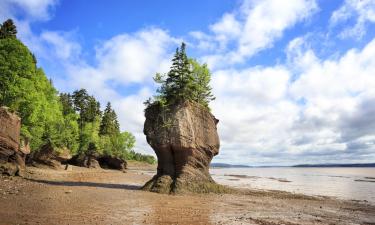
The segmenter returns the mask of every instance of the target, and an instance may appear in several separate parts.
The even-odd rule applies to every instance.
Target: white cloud
[[[242,24],[237,20],[234,14],[228,13],[223,15],[223,16],[217,23],[213,24],[210,26],[210,30],[214,33],[215,37],[215,41],[217,41],[220,45],[220,49],[225,49],[228,42],[237,38],[241,35]]]
[[[68,37],[55,32],[42,33],[42,39],[49,44],[52,49],[61,50],[60,52],[55,52],[56,56],[64,60],[68,75],[65,80],[73,88],[83,87],[101,94],[105,100],[116,96],[116,88],[137,84],[150,85],[153,77],[157,72],[164,72],[168,70],[170,65],[170,59],[177,40],[169,35],[166,31],[155,28],[147,28],[132,34],[121,34],[102,42],[95,47],[95,52],[96,63],[89,64],[82,57],[76,60],[68,60],[73,55],[79,55],[80,45],[76,42]]]
[[[58,59],[63,60],[70,60],[72,61],[77,59],[81,52],[81,46],[74,40],[72,32],[43,31],[40,36],[40,40],[43,44],[45,49],[44,53],[42,53],[44,56],[49,58],[53,56]]]
[[[50,18],[51,9],[58,3],[58,0],[2,0],[0,3],[0,19],[4,20],[10,17],[14,19],[15,17],[15,12],[19,11],[21,13],[25,16],[28,21],[42,20],[46,20]]]
[[[192,47],[194,47],[199,50],[206,52],[207,51],[212,51],[217,49],[217,43],[214,43],[211,36],[204,33],[200,31],[193,31],[189,33],[190,36],[197,40],[198,40],[198,44],[193,45]]]
[[[146,141],[145,135],[143,133],[143,125],[145,120],[144,113],[144,107],[143,102],[151,96],[152,92],[147,88],[142,88],[138,93],[117,99],[112,102],[114,107],[116,111],[123,130],[131,131],[136,138],[136,143],[135,150],[138,152],[150,154],[154,152],[153,151]]]
[[[375,1],[371,0],[346,0],[341,7],[332,13],[330,20],[330,25],[335,26],[338,24],[345,22],[353,18],[355,19],[355,25],[350,27],[346,27],[340,34],[340,38],[354,37],[358,39],[362,37],[366,32],[366,23],[370,22],[375,24]]]
[[[99,63],[98,70],[102,71],[103,75],[120,83],[125,84],[132,82],[142,82],[146,79],[150,79],[157,72],[161,72],[166,71],[169,67],[169,50],[172,43],[177,43],[177,40],[168,35],[167,31],[155,28],[145,29],[131,35],[126,34],[116,36],[97,47],[97,53],[96,58]]]
[[[256,153],[265,153],[280,152],[288,145],[289,130],[298,114],[298,106],[288,99],[288,86],[291,75],[287,69],[283,67],[269,68],[254,68],[242,70],[224,70],[214,73],[213,78],[213,90],[217,98],[212,104],[213,112],[216,117],[220,120],[218,127],[219,135],[221,139],[221,153],[230,152],[234,155],[240,156],[235,163],[262,163],[263,157],[257,156],[258,162],[254,162],[251,158]]]
[[[249,0],[243,2],[239,10],[232,13],[227,13],[216,23],[210,26],[212,32],[211,41],[217,41],[220,50],[225,49],[228,43],[233,43],[235,47],[234,50],[229,50],[225,53],[220,53],[208,55],[202,58],[207,61],[211,67],[218,67],[229,64],[241,63],[247,58],[252,56],[262,50],[271,47],[275,41],[281,38],[284,31],[299,22],[310,17],[318,8],[315,0],[302,0],[280,1],[276,0],[254,1]]]
[[[244,56],[248,56],[253,54],[263,48],[269,47],[275,39],[280,38],[284,30],[292,26],[298,22],[310,16],[316,10],[317,6],[315,1],[307,0],[297,0],[287,1],[270,0],[266,1],[261,1],[257,4],[250,2],[245,6],[243,7],[244,13],[247,17],[244,26],[244,31],[239,41],[239,46],[238,53]]]
[[[236,163],[265,164],[283,164],[304,163],[329,162],[350,161],[365,162],[369,160],[375,160],[375,119],[374,115],[375,101],[375,78],[373,72],[375,68],[375,38],[362,49],[352,49],[336,59],[319,59],[305,43],[303,38],[298,38],[291,41],[287,50],[290,60],[286,66],[259,67],[237,70],[236,69],[216,71],[213,76],[213,89],[217,99],[212,105],[214,114],[220,119],[218,128],[222,144],[221,151],[225,153],[215,160],[228,161],[223,155],[236,155]]]

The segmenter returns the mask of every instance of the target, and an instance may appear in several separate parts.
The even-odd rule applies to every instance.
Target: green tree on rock
[[[190,82],[189,90],[191,90],[191,92],[192,100],[197,102],[206,107],[208,107],[209,102],[215,100],[215,98],[212,93],[212,89],[210,86],[211,74],[207,66],[207,64],[200,65],[195,59],[189,59],[189,64],[190,62],[191,68],[192,78],[193,82]]]
[[[212,90],[209,84],[211,78],[211,74],[206,64],[200,65],[196,60],[188,58],[186,54],[186,46],[183,42],[180,48],[177,48],[172,61],[172,65],[169,72],[166,74],[157,73],[153,80],[161,86],[157,90],[157,95],[152,99],[145,101],[146,107],[156,104],[163,105],[167,105],[186,100],[194,101],[208,108],[209,108],[209,102],[215,99],[211,91]]]

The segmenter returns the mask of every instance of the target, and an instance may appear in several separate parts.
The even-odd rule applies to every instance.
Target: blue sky
[[[54,82],[59,91],[65,92],[84,87],[104,104],[111,101],[119,116],[121,129],[133,132],[137,139],[136,151],[152,154],[152,149],[148,146],[142,133],[144,119],[142,102],[154,93],[156,87],[152,80],[155,73],[168,71],[172,54],[182,41],[187,42],[188,55],[208,64],[211,70],[213,91],[217,98],[211,105],[213,113],[220,119],[218,129],[222,147],[214,162],[240,163],[254,165],[286,165],[302,163],[375,162],[375,0],[292,0],[288,1],[272,0],[241,0],[174,1],[170,0],[150,1],[123,1],[5,0],[0,2],[0,19],[12,18],[16,21],[19,32],[18,36],[37,56],[39,65]]]

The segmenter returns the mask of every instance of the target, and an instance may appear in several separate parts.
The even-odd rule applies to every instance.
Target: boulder
[[[119,170],[124,171],[127,167],[127,162],[124,160],[117,157],[107,156],[103,156],[98,159],[99,163],[102,168],[111,169]]]
[[[20,136],[21,120],[15,113],[11,113],[6,107],[0,107],[0,174],[15,175],[21,175],[25,168],[25,156],[30,152],[26,151],[21,151],[20,146]]]
[[[29,158],[28,163],[32,164],[33,166],[40,167],[46,166],[53,169],[61,169],[63,168],[62,163],[66,163],[70,158],[71,160],[71,156],[68,149],[64,149],[58,150],[54,148],[52,144],[49,142],[44,145],[37,151],[32,153]]]
[[[221,186],[216,184],[211,177],[209,173],[209,166],[213,157],[219,153],[220,144],[216,126],[218,121],[210,112],[207,108],[195,102],[186,101],[166,107],[161,107],[157,105],[152,105],[145,110],[144,134],[148,143],[154,150],[158,158],[157,174],[149,181],[144,185],[143,189],[155,192],[164,193],[199,192],[216,192],[221,190]]]
[[[89,152],[87,154],[83,153],[73,156],[71,160],[68,161],[68,163],[73,165],[82,167],[91,168],[101,168],[99,163],[97,159],[98,157],[99,156],[95,153]]]
[[[101,167],[97,159],[92,157],[89,157],[87,158],[85,163],[87,168],[91,168],[100,169]]]

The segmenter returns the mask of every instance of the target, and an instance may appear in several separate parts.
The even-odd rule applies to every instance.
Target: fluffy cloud
[[[137,142],[136,141],[135,151],[143,153],[152,154],[153,151],[146,141],[145,135],[143,133],[143,125],[145,120],[144,115],[144,107],[143,102],[150,97],[153,93],[147,88],[142,88],[139,92],[122,98],[114,99],[113,103],[113,107],[115,108],[118,115],[119,120],[123,129],[131,131],[136,138]]]
[[[71,32],[45,31],[40,34],[39,41],[43,43],[44,51],[38,51],[46,58],[57,58],[58,60],[71,61],[77,60],[81,52],[81,47],[74,39],[74,34]]]
[[[366,32],[366,23],[370,22],[371,23],[375,23],[375,2],[372,0],[346,0],[341,7],[332,13],[330,20],[331,27],[341,23],[346,22],[351,19],[355,20],[354,26],[349,27],[345,27],[341,33],[340,32],[340,37],[345,38],[350,37],[361,38]]]
[[[166,71],[169,66],[169,58],[170,56],[168,50],[170,50],[171,43],[177,43],[177,40],[169,36],[167,32],[163,30],[155,28],[142,30],[132,35],[125,34],[116,36],[97,47],[97,53],[96,58],[99,63],[98,70],[101,70],[104,76],[108,76],[109,79],[112,79],[124,84],[135,82],[139,83],[151,78],[156,72]]]
[[[50,18],[51,9],[58,3],[58,0],[4,0],[0,2],[0,19],[3,20],[7,18],[15,18],[15,13],[18,12],[22,13],[27,20],[35,21],[36,20],[46,20]]]
[[[164,72],[169,68],[172,49],[178,40],[168,35],[166,31],[155,28],[147,28],[132,34],[121,34],[114,37],[99,44],[95,48],[95,53],[96,63],[88,64],[81,56],[80,60],[68,63],[66,67],[68,72],[67,82],[74,81],[72,87],[83,87],[101,93],[107,99],[115,97],[116,89],[130,85],[139,84],[150,85],[152,78],[156,72]],[[59,49],[63,46],[63,50],[54,54],[61,58],[65,58],[80,49],[76,42],[50,32],[42,34],[42,38],[50,44],[53,49]]]
[[[276,0],[254,1],[249,0],[243,2],[239,10],[232,13],[227,13],[216,23],[210,26],[210,30],[212,31],[211,40],[217,42],[219,53],[214,54],[203,57],[205,62],[206,60],[211,67],[219,67],[224,64],[226,65],[244,62],[245,59],[252,56],[262,50],[271,47],[276,40],[282,37],[283,32],[297,23],[311,16],[318,8],[315,0],[295,0],[284,2]],[[230,43],[236,47],[229,51],[223,53],[222,50],[227,48]],[[198,40],[206,42],[205,38],[196,37]]]
[[[375,120],[374,116],[375,92],[375,78],[373,72],[375,68],[375,38],[362,49],[352,49],[336,59],[321,60],[315,55],[313,50],[305,47],[303,38],[298,38],[290,42],[287,52],[290,58],[290,64],[284,66],[264,67],[258,67],[241,70],[222,70],[214,73],[213,86],[217,99],[212,105],[214,114],[220,119],[218,130],[222,139],[222,151],[237,155],[238,162],[257,164],[268,164],[313,163],[319,162],[358,161],[364,161],[375,158]],[[216,160],[225,160],[225,153]]]
[[[295,119],[298,115],[298,106],[294,103],[288,100],[288,87],[291,76],[290,72],[284,67],[260,68],[255,68],[240,70],[224,70],[214,73],[213,78],[213,90],[218,99],[212,105],[214,114],[220,119],[218,129],[222,144],[222,152],[227,152],[237,156],[237,162],[246,163],[261,163],[260,160],[264,160],[265,154],[269,155],[277,152],[279,155],[288,146],[289,130],[293,124]],[[255,156],[255,154],[264,154],[263,157],[259,156]],[[258,162],[252,160],[252,157],[257,158]],[[224,154],[217,159],[224,159]]]

